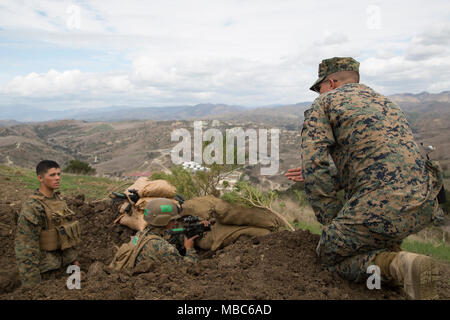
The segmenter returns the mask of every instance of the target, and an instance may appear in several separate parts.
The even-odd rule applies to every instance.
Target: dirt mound
[[[65,286],[68,276],[63,269],[47,274],[42,283],[33,290],[29,291],[18,288],[13,275],[16,267],[14,253],[14,216],[17,210],[8,204],[0,203],[0,222],[9,225],[0,235],[0,252],[2,256],[0,267],[0,299],[228,299],[404,299],[402,295],[391,289],[370,290],[363,284],[356,284],[345,281],[336,275],[322,270],[316,259],[315,252],[318,236],[305,231],[279,232],[253,239],[240,239],[235,243],[216,252],[205,252],[201,254],[202,260],[197,264],[163,264],[141,263],[132,271],[120,273],[113,272],[107,267],[115,252],[115,247],[129,240],[134,231],[112,223],[117,216],[117,209],[108,202],[84,202],[83,196],[68,200],[69,206],[75,211],[82,226],[83,241],[79,248],[82,267],[81,282],[81,290],[70,290]],[[450,299],[450,287],[446,280],[439,289],[441,299]],[[448,265],[443,272],[448,276]]]

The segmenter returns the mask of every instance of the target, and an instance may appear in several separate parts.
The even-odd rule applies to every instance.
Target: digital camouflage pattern
[[[48,230],[48,223],[44,208],[36,199],[28,199],[22,206],[21,210],[18,216],[17,227],[15,242],[15,246],[16,260],[23,286],[27,287],[40,283],[41,279],[41,273],[56,269],[69,264],[77,259],[77,252],[75,248],[71,248],[64,250],[57,250],[49,252],[40,249],[39,241],[41,230]],[[33,195],[44,196],[37,189]],[[48,199],[56,199],[56,192],[53,197]]]
[[[354,71],[359,73],[359,67],[360,63],[350,57],[335,57],[328,59],[322,60],[319,66],[318,75],[319,77],[317,81],[311,86],[310,90],[314,91],[319,93],[318,85],[329,75],[337,72],[344,71]]]
[[[137,256],[135,265],[142,261],[149,260],[157,262],[165,261],[166,262],[178,262],[183,261],[195,263],[199,261],[199,258],[194,248],[187,250],[185,256],[180,255],[176,247],[172,245],[167,241],[161,237],[156,233],[146,231],[148,230],[144,230],[137,233],[136,236],[139,237],[146,236],[144,235],[148,232],[149,235],[156,235],[160,237],[156,239],[152,239],[145,244]]]
[[[305,118],[302,134],[302,155],[305,190],[319,222],[325,225],[317,250],[322,265],[330,271],[336,271],[344,278],[355,281],[363,281],[368,266],[372,264],[376,254],[384,250],[397,248],[405,237],[422,229],[431,222],[442,218],[436,198],[442,184],[442,171],[439,166],[423,157],[413,139],[412,132],[403,113],[397,105],[363,84],[349,83],[319,96],[305,113]],[[337,192],[343,188],[345,193],[343,205],[337,196]],[[336,168],[331,167],[330,155],[334,164]]]

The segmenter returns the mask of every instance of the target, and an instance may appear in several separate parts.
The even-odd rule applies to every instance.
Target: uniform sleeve
[[[145,245],[140,254],[141,256],[141,260],[156,260],[161,260],[173,262],[178,262],[183,261],[196,263],[199,259],[194,249],[187,250],[184,257],[180,255],[177,249],[166,241],[161,239],[157,239],[150,241]]]
[[[335,217],[342,207],[342,203],[337,199],[337,193],[339,186],[335,175],[332,174],[332,170],[330,164],[330,154],[329,149],[335,145],[335,141],[332,129],[324,110],[320,103],[316,100],[307,114],[305,112],[305,119],[302,134],[302,161],[305,190],[316,216],[318,221],[325,226]]]
[[[26,202],[18,216],[17,228],[15,242],[15,250],[18,269],[24,287],[29,287],[41,282],[41,277],[39,268],[40,258],[40,249],[39,240],[42,227],[41,220],[38,214],[40,213],[33,210],[31,202]]]

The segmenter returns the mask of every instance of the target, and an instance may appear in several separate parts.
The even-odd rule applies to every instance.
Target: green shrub
[[[171,184],[176,187],[177,193],[181,194],[186,200],[199,196],[204,195],[201,191],[202,189],[198,180],[195,173],[191,173],[185,169],[181,166],[174,166],[170,169],[172,174],[170,174],[163,172],[154,172],[150,178],[152,180],[156,180],[160,179],[168,181]]]
[[[87,163],[83,162],[79,160],[71,160],[68,165],[63,170],[64,172],[78,174],[92,175],[96,173],[96,170],[93,168]]]
[[[306,195],[304,191],[294,190],[293,191],[295,194],[297,200],[300,206],[301,207],[305,207],[308,203],[308,199],[307,201]]]

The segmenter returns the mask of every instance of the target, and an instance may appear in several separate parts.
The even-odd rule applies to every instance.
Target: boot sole
[[[433,259],[429,257],[421,255],[415,258],[412,264],[411,272],[412,278],[411,277],[412,282],[409,286],[405,284],[405,291],[410,299],[427,300],[431,300],[438,299],[438,294],[436,288],[437,281],[439,280],[439,269]]]

